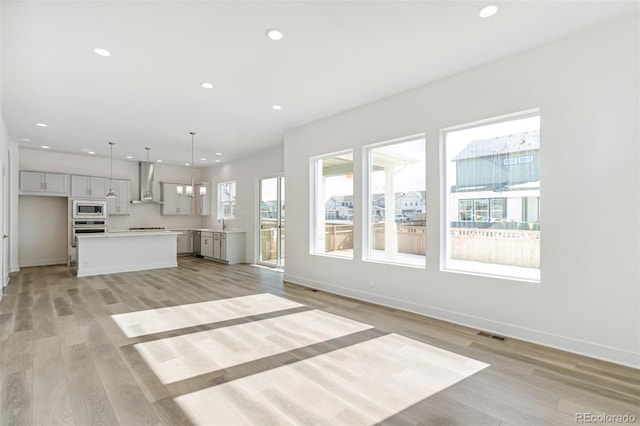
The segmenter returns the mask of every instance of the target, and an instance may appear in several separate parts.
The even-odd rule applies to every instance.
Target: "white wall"
[[[19,257],[20,267],[60,264],[66,264],[68,255],[67,248],[68,236],[67,232],[68,212],[68,204],[67,197],[29,196],[19,196],[19,209],[20,213],[19,230]]]
[[[202,180],[207,182],[211,182],[213,191],[213,216],[204,217],[203,228],[210,228],[217,229],[221,228],[221,223],[217,219],[217,185],[222,182],[236,181],[236,203],[237,219],[225,221],[225,225],[229,228],[235,228],[246,231],[246,261],[252,263],[256,260],[257,219],[258,179],[275,176],[283,173],[283,154],[282,147],[278,147],[247,158],[220,165],[203,170]]]
[[[617,21],[568,38],[287,132],[284,145],[287,209],[286,280],[400,308],[499,333],[637,367],[640,362],[639,180],[639,91],[638,16]],[[541,282],[537,284],[440,271],[441,204],[439,131],[444,128],[534,108],[541,108],[541,195],[542,199]],[[357,214],[353,261],[309,254],[309,157],[350,148],[354,149],[354,182],[357,210],[362,199],[362,145],[423,132],[427,134],[427,270],[363,262],[361,246],[362,216]],[[374,288],[368,286],[369,278],[374,279]]]

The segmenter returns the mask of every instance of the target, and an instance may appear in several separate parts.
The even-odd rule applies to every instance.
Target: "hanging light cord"
[[[190,196],[195,197],[195,191],[194,170],[194,137],[196,133],[194,132],[190,132],[192,139],[192,150],[191,155],[192,153],[191,164],[191,185],[192,191]]]

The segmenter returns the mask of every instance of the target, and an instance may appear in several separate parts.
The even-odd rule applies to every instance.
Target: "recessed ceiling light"
[[[157,160],[158,163],[162,163],[163,161],[164,160],[159,160],[161,159]]]
[[[21,138],[21,141],[24,142],[31,142],[31,139],[27,138]]]
[[[126,156],[126,159],[131,159],[134,157],[130,156]]]
[[[190,166],[190,163],[187,162],[183,164],[186,166]]]
[[[206,161],[206,158],[202,157],[204,158],[201,158],[201,161]]]
[[[93,155],[95,155],[95,152],[93,151],[88,151],[88,154]]]
[[[94,49],[94,51],[97,55],[101,56],[106,57],[110,56],[111,54],[108,50],[101,48],[98,48]]]
[[[49,146],[43,145],[40,147],[43,149],[49,149]]]
[[[215,162],[217,163],[221,162],[221,160],[217,160],[216,158]]]
[[[493,16],[498,12],[499,8],[499,6],[494,4],[490,4],[482,8],[479,13],[479,16],[483,18],[488,18]]]
[[[36,123],[36,126],[43,127],[47,127],[47,124],[43,123]]]
[[[266,36],[271,40],[277,41],[282,39],[284,36],[283,32],[280,30],[275,28],[271,28],[271,29],[266,30]]]
[[[216,156],[220,156],[223,154],[220,152],[216,152],[215,154]]]
[[[211,83],[205,82],[201,82],[203,83],[200,83],[201,87],[208,89],[211,89],[215,86]]]
[[[278,105],[273,105],[272,108],[274,110],[282,110],[282,106]]]

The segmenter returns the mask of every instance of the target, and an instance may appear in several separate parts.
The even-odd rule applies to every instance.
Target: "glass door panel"
[[[274,177],[260,180],[259,187],[260,192],[259,203],[260,238],[259,243],[259,263],[273,267],[281,267],[284,265],[283,256],[284,251],[283,234],[283,215],[284,208],[283,193],[283,189],[284,177]]]

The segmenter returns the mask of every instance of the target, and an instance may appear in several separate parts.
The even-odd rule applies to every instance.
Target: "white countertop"
[[[180,233],[177,231],[112,231],[102,234],[96,234],[78,235],[77,238],[104,238],[127,237],[153,236],[176,235]]]
[[[225,229],[227,230],[215,229],[194,229],[194,231],[208,232],[223,233],[227,234],[232,233],[244,233],[247,231],[237,230],[233,230]]]

